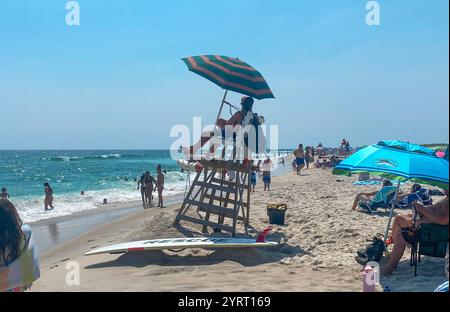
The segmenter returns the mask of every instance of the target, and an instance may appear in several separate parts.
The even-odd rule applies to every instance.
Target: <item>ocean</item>
[[[175,160],[171,159],[170,150],[82,150],[70,151],[63,151],[0,151],[0,188],[5,187],[24,222],[30,223],[42,220],[73,215],[102,207],[103,198],[107,198],[109,203],[127,203],[141,200],[140,191],[137,190],[137,180],[146,170],[156,175],[156,167],[159,163],[166,172],[165,177],[165,188],[164,197],[184,193],[186,184],[187,174],[181,172]],[[47,181],[54,190],[54,210],[44,212],[44,190],[43,185]],[[83,190],[86,195],[80,195]]]
[[[94,151],[69,151],[0,151],[0,187],[7,188],[11,200],[16,206],[23,221],[28,223],[51,218],[65,216],[100,207],[104,198],[107,198],[109,203],[117,203],[141,200],[140,193],[137,189],[136,179],[144,172],[148,170],[154,175],[158,164],[162,166],[163,170],[167,170],[166,176],[165,195],[167,196],[184,192],[186,177],[186,173],[181,173],[175,161],[171,159],[169,150],[133,151],[124,150]],[[44,189],[42,185],[47,181],[54,189],[54,211],[45,212],[43,204],[44,198]],[[82,191],[86,192],[84,196],[80,195]]]

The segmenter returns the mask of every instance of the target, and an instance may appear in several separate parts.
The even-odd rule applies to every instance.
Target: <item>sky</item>
[[[214,122],[224,91],[209,81],[188,71],[181,58],[192,55],[217,54],[238,57],[258,69],[266,79],[277,99],[256,101],[255,111],[264,116],[268,124],[279,126],[279,148],[292,148],[299,144],[336,146],[345,137],[354,146],[374,143],[386,139],[396,139],[419,143],[447,143],[449,139],[449,2],[445,0],[416,1],[412,0],[380,1],[380,26],[367,26],[366,21],[366,0],[235,0],[223,1],[201,0],[130,0],[124,1],[80,0],[80,26],[67,26],[65,0],[0,0],[0,113],[2,124],[0,149],[168,149],[175,139],[170,137],[170,129],[177,124],[192,126],[193,116],[201,116],[204,125]],[[230,101],[238,105],[240,95],[231,93]],[[227,110],[222,117],[230,117]]]

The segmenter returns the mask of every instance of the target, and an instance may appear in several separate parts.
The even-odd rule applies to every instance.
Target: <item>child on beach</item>
[[[53,202],[53,190],[49,184],[50,183],[44,183],[44,187],[45,197],[44,201],[45,211],[52,210],[54,209]]]
[[[157,183],[158,199],[158,203],[157,207],[164,208],[163,203],[163,198],[164,182],[165,178],[163,172],[162,174],[161,165],[158,165],[157,168]]]
[[[262,163],[263,178],[264,186],[264,191],[270,191],[271,177],[271,171],[273,168],[273,163],[269,156],[268,156],[266,160]]]
[[[252,169],[251,174],[250,180],[252,188],[252,191],[255,192],[255,189],[257,181],[256,171]]]
[[[0,198],[3,199],[9,199],[10,197],[10,195],[8,193],[6,188],[2,188]]]

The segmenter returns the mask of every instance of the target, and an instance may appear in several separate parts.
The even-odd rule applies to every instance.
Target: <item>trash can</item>
[[[287,209],[287,205],[285,204],[268,204],[267,207],[267,213],[269,217],[269,222],[270,224],[279,225],[284,225],[285,223],[285,216]]]

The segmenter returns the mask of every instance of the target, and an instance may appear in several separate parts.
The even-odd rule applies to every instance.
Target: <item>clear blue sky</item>
[[[179,58],[201,54],[219,54],[239,57],[257,68],[264,75],[277,98],[258,102],[256,109],[269,123],[280,125],[280,146],[293,147],[299,143],[335,145],[345,136],[354,145],[369,144],[382,139],[400,139],[418,143],[435,142],[448,142],[449,122],[449,33],[448,0],[415,1],[411,0],[381,0],[381,27],[368,27],[365,22],[365,1],[351,0],[245,0],[223,1],[201,0],[129,0],[125,1],[81,0],[81,26],[69,28],[65,23],[65,1],[0,0],[0,114],[2,118],[2,149],[137,149],[168,148],[173,140],[168,133],[175,123],[191,124],[193,115],[201,115],[207,123],[214,121],[222,91],[210,82],[188,71]],[[237,104],[238,94],[230,98]]]

